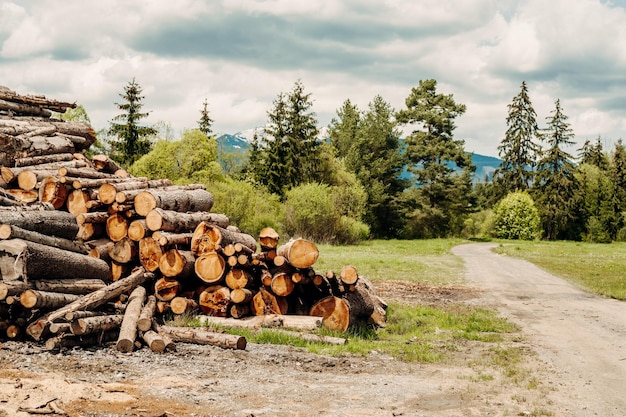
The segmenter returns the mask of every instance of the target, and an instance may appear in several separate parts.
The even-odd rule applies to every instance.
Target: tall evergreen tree
[[[548,125],[541,137],[547,144],[548,149],[543,152],[538,162],[535,180],[532,188],[535,201],[541,218],[546,239],[550,240],[558,238],[576,238],[572,236],[567,236],[567,230],[573,230],[572,222],[576,217],[575,209],[578,205],[576,200],[577,192],[577,183],[574,174],[575,169],[571,156],[561,148],[574,143],[574,134],[561,107],[560,100],[557,100],[551,117],[547,117]]]
[[[350,149],[355,142],[361,119],[361,114],[357,106],[352,104],[349,99],[344,102],[342,106],[337,112],[337,118],[333,118],[329,126],[329,136],[331,143],[337,150],[337,157],[341,158],[346,157]]]
[[[204,99],[203,106],[201,112],[201,117],[198,122],[199,130],[203,133],[208,137],[210,137],[212,133],[212,126],[214,121],[210,118],[208,108],[208,104],[207,99]]]
[[[405,153],[408,163],[408,169],[414,175],[415,187],[409,202],[410,216],[412,220],[410,235],[416,237],[441,237],[458,233],[465,217],[472,208],[471,177],[476,168],[471,161],[471,155],[465,152],[463,140],[454,139],[453,132],[456,127],[454,120],[465,112],[466,106],[455,102],[452,95],[443,95],[436,92],[437,81],[430,79],[425,81],[420,81],[418,87],[414,87],[406,101],[407,108],[396,113],[396,119],[400,124],[414,125],[415,129],[405,140]],[[462,175],[455,173],[454,165],[462,169]]]
[[[494,183],[496,190],[496,198],[501,198],[509,192],[522,191],[528,190],[532,182],[540,148],[536,141],[539,137],[539,130],[536,120],[537,116],[530,99],[525,80],[521,86],[521,92],[513,98],[512,103],[508,105],[507,130],[504,138],[498,147],[499,156],[502,161],[494,173]]]
[[[606,170],[609,168],[609,159],[604,151],[600,135],[596,140],[595,144],[591,144],[590,140],[586,140],[582,147],[578,150],[579,152],[579,164],[589,164],[597,166],[601,169]]]
[[[150,114],[141,111],[143,104],[142,102],[145,97],[141,95],[142,89],[137,82],[133,78],[124,89],[124,93],[119,95],[124,99],[124,103],[115,103],[123,113],[114,117],[110,123],[109,134],[119,139],[111,144],[113,152],[111,157],[124,165],[129,166],[143,155],[151,151],[152,143],[149,138],[157,133],[155,128],[146,126],[141,126],[139,122]]]
[[[611,156],[611,162],[609,170],[609,175],[613,183],[614,189],[614,194],[612,199],[614,210],[614,219],[609,229],[612,238],[615,238],[620,230],[625,226],[626,206],[626,148],[620,138],[616,143]]]
[[[346,167],[356,175],[365,188],[368,197],[365,221],[370,227],[373,236],[383,238],[398,237],[402,229],[403,222],[400,208],[399,197],[408,184],[400,178],[404,163],[403,157],[400,151],[400,139],[401,132],[397,129],[393,109],[381,96],[376,96],[369,105],[369,109],[364,115],[346,155]]]
[[[315,115],[312,111],[311,93],[305,93],[302,82],[297,80],[290,94],[280,93],[274,101],[274,107],[268,114],[268,124],[265,130],[265,136],[251,152],[258,152],[253,157],[254,164],[248,164],[247,170],[257,182],[265,185],[270,192],[283,197],[290,188],[304,183],[316,181],[318,176],[317,167],[318,163],[317,122]]]

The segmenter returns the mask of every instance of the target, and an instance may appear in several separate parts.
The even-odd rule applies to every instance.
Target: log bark
[[[323,326],[330,330],[346,331],[350,324],[350,313],[348,304],[342,299],[334,296],[330,296],[322,299],[312,306],[310,312],[310,316],[318,316],[323,318]]]
[[[72,153],[76,151],[74,144],[69,138],[58,136],[35,136],[29,137],[13,136],[2,133],[2,124],[7,121],[0,119],[0,164],[7,166],[14,166],[15,159],[28,157],[66,153]]]
[[[190,245],[192,239],[193,233],[190,232],[186,233],[175,233],[156,231],[158,232],[154,232],[152,237],[163,247],[175,245],[179,245],[186,246]]]
[[[192,238],[191,247],[192,252],[197,255],[207,251],[216,250],[221,246],[238,244],[248,249],[250,253],[256,252],[257,246],[255,239],[251,235],[239,232],[232,231],[214,224],[210,224],[206,222],[201,222],[194,231],[194,238]]]
[[[64,333],[46,340],[44,345],[47,350],[59,350],[65,348],[101,345],[115,341],[118,336],[119,330],[115,329],[102,333],[97,333],[80,336],[77,336],[70,333]]]
[[[319,255],[319,251],[314,243],[308,240],[303,239],[299,239],[291,240],[277,249],[277,255],[284,256],[291,265],[297,268],[307,268],[312,266],[317,260]]]
[[[90,247],[89,256],[107,261],[111,258],[109,254],[116,243],[108,239],[99,239],[86,242],[86,246]]]
[[[21,293],[20,298],[20,302],[23,307],[30,309],[55,309],[66,305],[77,300],[80,297],[77,295],[43,291],[29,289]]]
[[[123,313],[114,315],[105,315],[90,317],[80,318],[70,323],[70,329],[73,334],[78,335],[82,335],[105,331],[120,327],[124,317]]]
[[[159,261],[159,268],[162,274],[167,277],[175,277],[180,280],[187,280],[194,275],[195,258],[191,252],[175,249],[170,249],[162,255]]]
[[[96,279],[108,280],[111,275],[110,267],[106,262],[89,256],[20,239],[0,240],[0,272],[5,280],[23,280],[27,282],[31,280],[43,279],[52,276],[57,278],[92,277]]]
[[[212,223],[222,227],[227,227],[229,223],[228,217],[223,214],[205,212],[187,213],[182,213],[158,208],[150,211],[146,216],[146,224],[151,231],[162,231],[179,233],[192,231],[202,222]]]
[[[55,210],[51,211],[30,211],[26,210],[10,211],[0,210],[0,223],[14,225],[24,229],[34,231],[51,236],[55,236],[67,239],[72,239],[76,238],[78,231],[78,225],[74,216],[67,212],[59,211]]]
[[[137,323],[146,296],[146,292],[145,288],[141,286],[137,286],[130,295],[120,328],[119,336],[116,345],[117,350],[124,353],[132,352],[137,334]]]
[[[76,178],[72,180],[72,186],[74,189],[89,188],[98,188],[104,184],[115,183],[119,183],[139,181],[147,181],[146,177],[137,178],[113,177],[106,179],[92,179]]]
[[[167,179],[151,180],[139,180],[135,179],[134,181],[130,181],[118,183],[104,183],[99,186],[98,191],[99,199],[106,204],[111,204],[116,201],[116,197],[117,193],[122,191],[152,188],[156,188],[166,186],[171,186],[172,184],[171,180]]]
[[[121,166],[111,159],[106,155],[102,154],[97,154],[92,157],[92,163],[95,169],[99,171],[105,172],[110,174],[114,174],[119,171],[124,169]]]
[[[137,326],[140,331],[146,332],[152,328],[153,320],[156,309],[156,299],[155,295],[149,295],[145,304],[142,309],[137,322]]]
[[[14,167],[22,167],[54,163],[72,161],[75,159],[73,153],[66,153],[60,154],[46,155],[34,157],[24,158],[19,158],[14,161]]]
[[[159,328],[159,332],[168,336],[173,340],[178,342],[204,344],[221,347],[227,349],[232,349],[245,350],[247,343],[245,337],[209,331],[204,329],[180,327],[160,326]]]
[[[224,276],[226,268],[225,267],[225,261],[223,257],[214,251],[203,254],[196,259],[194,265],[194,269],[197,276],[203,281],[208,284],[215,284],[221,281]]]
[[[110,216],[108,212],[104,211],[96,211],[94,212],[90,212],[77,215],[75,220],[77,224],[81,226],[88,223],[91,224],[96,224],[100,223],[105,224]]]
[[[20,294],[30,288],[27,282],[21,281],[0,281],[0,301],[4,301],[8,296],[12,296]]]
[[[82,254],[89,254],[89,248],[84,244],[72,240],[46,235],[19,227],[14,225],[6,224],[2,224],[0,227],[0,239],[4,240],[9,239],[21,239],[57,248]]]
[[[129,202],[133,202],[137,195],[147,192],[151,191],[160,192],[181,191],[190,190],[206,190],[206,186],[203,184],[189,184],[187,185],[165,185],[157,187],[144,187],[143,189],[125,190],[118,191],[115,196],[115,201],[121,203]]]
[[[163,254],[162,248],[156,240],[151,237],[144,237],[139,242],[139,260],[142,266],[149,272],[154,272],[159,269],[159,264],[161,257]]]
[[[26,333],[35,340],[39,340],[47,331],[49,324],[63,317],[68,313],[81,310],[89,310],[94,309],[102,305],[150,279],[154,278],[154,274],[146,273],[143,268],[137,268],[132,274],[111,284],[106,287],[86,295],[82,296],[75,301],[43,316],[31,323],[27,328]]]
[[[69,294],[82,295],[88,294],[106,287],[107,284],[102,279],[80,278],[75,279],[50,279],[38,280],[34,282],[34,288],[40,291],[52,292]]]
[[[180,212],[206,212],[210,211],[213,205],[213,195],[204,189],[199,188],[188,190],[148,190],[138,194],[134,199],[135,209],[140,216],[145,216],[153,209],[158,208]]]
[[[168,344],[165,340],[162,335],[160,335],[155,331],[149,330],[145,332],[141,332],[141,336],[144,341],[151,351],[156,353],[160,353],[166,350]]]
[[[239,327],[255,329],[262,328],[286,328],[304,331],[311,331],[319,329],[323,326],[323,318],[315,316],[304,316],[273,314],[266,315],[251,316],[240,319],[208,316],[199,316],[198,318],[201,324],[208,326],[214,325],[228,327]]]

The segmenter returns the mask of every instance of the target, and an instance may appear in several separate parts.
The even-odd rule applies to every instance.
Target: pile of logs
[[[231,225],[226,215],[212,212],[213,196],[203,184],[175,185],[167,179],[155,180],[133,177],[103,154],[87,158],[82,152],[95,142],[95,134],[87,124],[53,119],[52,114],[76,106],[36,96],[21,96],[0,85],[0,338],[18,339],[24,337],[43,343],[50,349],[115,341],[118,351],[129,352],[142,343],[159,352],[172,347],[174,341],[209,343],[227,348],[245,349],[245,338],[199,329],[164,326],[164,317],[193,316],[202,313],[208,324],[277,325],[302,329],[320,326],[342,331],[361,321],[385,326],[385,304],[376,294],[373,285],[351,266],[320,274],[313,267],[320,254],[314,242],[295,238],[279,246],[279,235],[271,228],[263,229],[257,239]]]

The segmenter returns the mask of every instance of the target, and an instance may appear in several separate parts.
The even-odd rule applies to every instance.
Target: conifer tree
[[[111,143],[113,151],[111,157],[115,160],[127,166],[129,166],[142,156],[150,152],[152,145],[149,137],[156,134],[156,128],[145,126],[139,124],[141,120],[150,114],[147,112],[142,112],[143,102],[142,89],[137,82],[133,78],[124,89],[124,93],[119,95],[124,99],[124,103],[115,103],[123,113],[114,117],[110,123],[109,134],[118,140]]]
[[[198,122],[199,130],[203,133],[208,137],[211,136],[212,132],[213,119],[210,118],[208,108],[208,103],[206,98],[205,98],[201,112],[201,117]]]
[[[612,238],[616,237],[618,232],[625,226],[626,206],[626,148],[620,138],[616,143],[611,156],[611,162],[609,170],[609,177],[611,178],[614,188],[614,194],[612,199],[614,210],[614,217],[609,229]]]
[[[586,140],[582,147],[579,150],[579,160],[580,164],[589,164],[594,165],[598,167],[603,170],[607,170],[609,166],[609,161],[607,156],[603,149],[600,135],[596,140],[595,144],[591,144],[590,140]]]
[[[513,98],[512,103],[508,105],[507,130],[504,138],[498,147],[499,156],[502,161],[494,173],[494,185],[496,189],[496,198],[500,198],[510,192],[525,191],[529,189],[532,182],[540,148],[536,141],[539,137],[539,130],[536,120],[537,116],[530,99],[525,80],[521,86],[521,92]]]
[[[472,208],[471,175],[476,170],[471,161],[471,155],[464,151],[464,141],[453,138],[455,126],[454,120],[465,112],[466,106],[455,102],[452,95],[443,95],[436,92],[437,81],[430,79],[425,81],[420,81],[418,87],[414,87],[406,101],[407,108],[396,113],[396,120],[401,124],[414,125],[415,129],[405,140],[405,153],[408,163],[408,169],[414,176],[415,186],[408,202],[412,224],[408,234],[413,237],[441,237],[458,233],[465,217]],[[455,171],[454,164],[463,171],[460,176]]]
[[[354,144],[361,120],[361,115],[356,105],[353,105],[349,99],[344,102],[342,106],[337,112],[337,118],[333,118],[329,126],[329,136],[331,143],[337,150],[337,157],[341,158],[346,157],[349,151],[350,147]]]
[[[574,134],[561,107],[560,100],[557,100],[551,117],[547,117],[548,125],[541,136],[542,140],[546,142],[548,148],[542,154],[537,164],[536,177],[532,188],[534,199],[539,211],[546,239],[550,240],[558,238],[573,238],[564,234],[569,230],[573,230],[572,223],[576,216],[575,211],[577,207],[577,183],[574,175],[575,169],[571,155],[564,151],[562,147],[574,144]]]

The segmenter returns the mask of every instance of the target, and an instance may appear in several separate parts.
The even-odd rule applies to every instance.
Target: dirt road
[[[491,252],[493,244],[482,244],[459,245],[452,250],[454,254],[463,258],[466,264],[466,280],[484,290],[484,298],[510,319],[522,327],[524,334],[540,357],[551,367],[555,381],[559,383],[558,394],[553,396],[557,408],[563,411],[563,415],[574,417],[598,416],[605,417],[626,417],[626,303],[595,296],[527,262]]]

